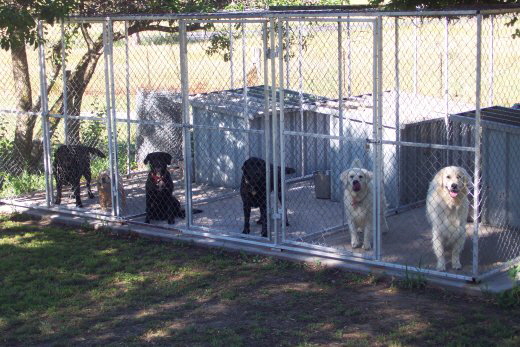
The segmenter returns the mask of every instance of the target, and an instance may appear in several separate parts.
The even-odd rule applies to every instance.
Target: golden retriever
[[[373,173],[367,169],[361,168],[361,163],[359,159],[355,159],[351,165],[351,168],[346,170],[340,174],[340,180],[344,186],[344,195],[343,199],[345,214],[348,219],[348,224],[351,236],[351,244],[352,248],[358,248],[362,246],[364,250],[370,250],[372,247],[372,240],[373,230],[372,226],[373,218]],[[381,186],[381,214],[384,225],[383,232],[386,232],[387,226],[385,217],[386,203],[383,186]],[[360,240],[358,233],[363,233],[363,241]]]
[[[99,203],[101,208],[108,211],[112,208],[111,189],[111,184],[110,173],[107,171],[105,171],[100,173],[97,179],[97,185],[99,197]],[[118,191],[121,201],[121,207],[126,209],[126,194],[123,186],[121,177],[119,175],[118,184]]]
[[[455,166],[448,166],[440,170],[434,177],[429,186],[426,201],[426,209],[427,217],[432,227],[432,238],[433,250],[437,258],[437,270],[442,271],[446,270],[445,251],[447,248],[451,248],[452,253],[452,269],[461,269],[460,255],[463,249],[466,237],[466,225],[469,207],[468,192],[468,188],[469,176],[465,169]]]

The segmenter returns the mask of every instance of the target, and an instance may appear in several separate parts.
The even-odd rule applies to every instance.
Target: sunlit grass
[[[387,345],[397,346],[420,345],[518,345],[518,324],[520,320],[517,310],[501,310],[483,299],[455,296],[429,288],[403,290],[378,276],[353,274],[313,263],[297,263],[244,253],[231,253],[216,249],[199,248],[185,243],[164,243],[129,237],[120,237],[106,230],[95,231],[87,228],[67,228],[46,224],[47,220],[37,221],[19,216],[0,216],[0,345],[37,345],[86,344],[90,345],[131,344],[250,346],[255,345],[335,345],[358,346]]]

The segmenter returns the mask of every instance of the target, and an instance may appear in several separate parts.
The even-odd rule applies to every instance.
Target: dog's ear
[[[151,153],[150,153],[145,157],[144,162],[145,165],[148,164],[151,158],[150,159]]]
[[[460,169],[462,177],[463,177],[464,187],[462,187],[466,190],[466,194],[471,187],[472,187],[472,183],[470,177],[470,176],[467,171],[463,168],[462,167],[458,169]]]
[[[432,181],[436,187],[441,187],[443,184],[443,179],[444,173],[446,168],[443,168],[437,172]]]
[[[343,171],[340,175],[340,181],[345,185],[349,184],[348,183],[348,179],[349,173],[350,170],[345,170],[347,171]]]
[[[363,171],[366,177],[368,182],[372,181],[373,177],[373,173],[374,172],[370,171],[363,169]]]

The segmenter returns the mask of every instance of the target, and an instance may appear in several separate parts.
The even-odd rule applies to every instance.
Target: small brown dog
[[[99,203],[101,208],[108,211],[112,208],[111,190],[111,186],[110,173],[107,171],[100,173],[97,179],[97,185],[99,197]],[[120,176],[118,176],[118,191],[121,201],[121,207],[126,209],[126,194],[123,187],[122,180]]]

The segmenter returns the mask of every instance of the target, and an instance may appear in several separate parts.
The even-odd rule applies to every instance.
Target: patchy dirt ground
[[[0,344],[5,345],[98,345],[112,344],[133,345],[151,344],[187,346],[442,346],[449,345],[520,346],[520,309],[499,306],[512,302],[503,298],[466,296],[424,286],[421,281],[401,281],[325,268],[317,264],[292,263],[271,258],[200,248],[185,244],[162,243],[132,238],[122,238],[107,232],[50,225],[44,221],[35,221],[22,216],[5,216],[0,222]]]

